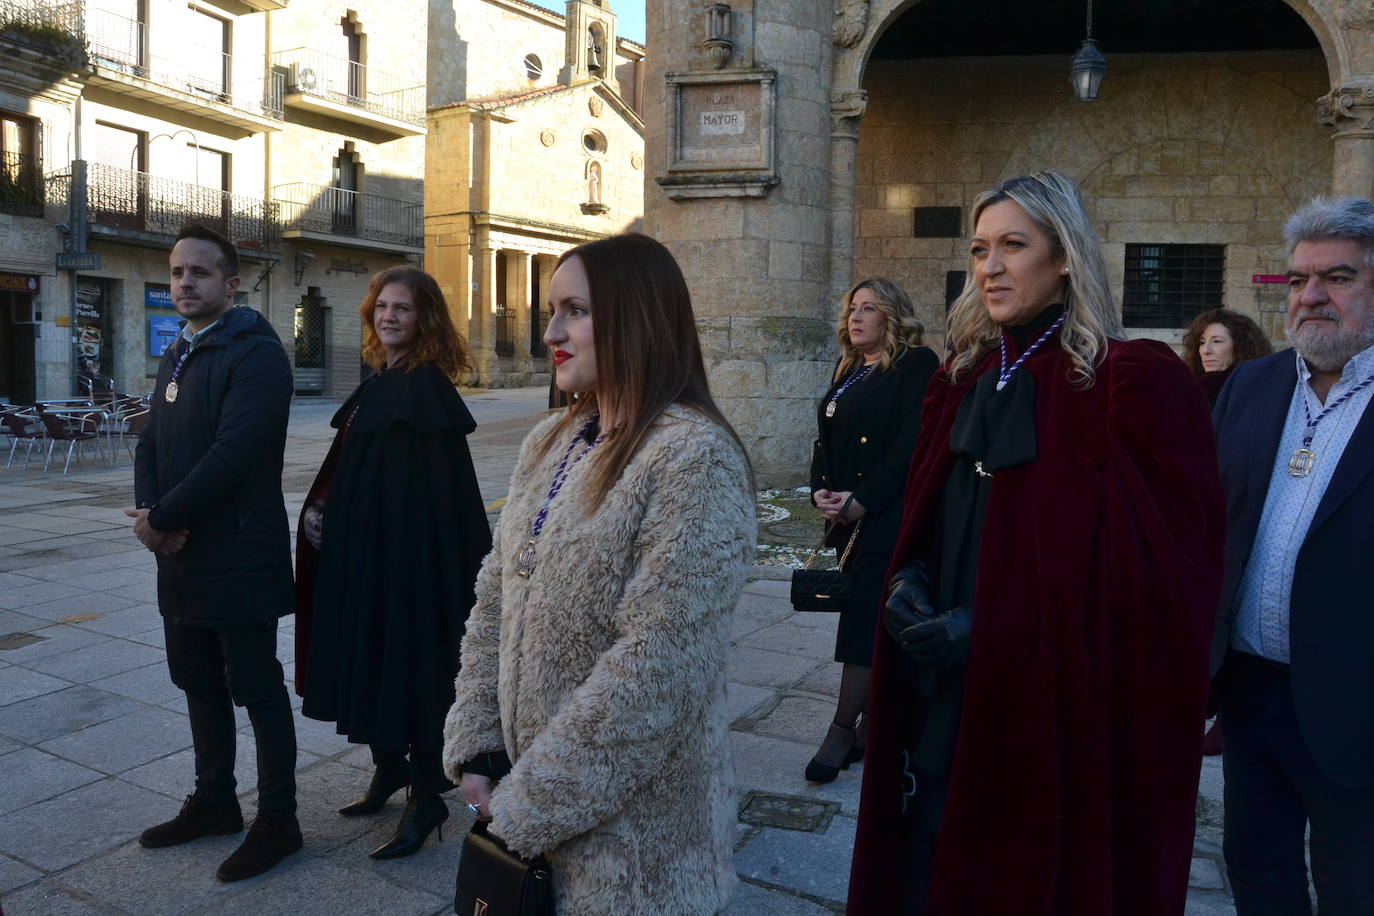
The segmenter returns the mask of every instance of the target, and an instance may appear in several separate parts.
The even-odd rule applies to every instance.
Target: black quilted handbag
[[[510,852],[503,841],[489,833],[486,822],[477,821],[464,841],[459,862],[453,910],[457,916],[555,916],[551,868],[542,856],[528,861]]]
[[[804,568],[793,571],[791,583],[790,599],[795,611],[840,612],[847,608],[852,598],[852,574],[842,570],[854,545],[862,523],[861,519],[855,525],[836,569],[817,569],[813,567],[835,527],[835,523],[828,527],[820,543],[807,560]]]

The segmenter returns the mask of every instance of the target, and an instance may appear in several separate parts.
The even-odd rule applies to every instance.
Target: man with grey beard
[[[1225,856],[1239,916],[1311,914],[1303,834],[1310,827],[1311,871],[1322,916],[1374,915],[1374,555],[1374,287],[1374,203],[1360,198],[1316,199],[1297,211],[1283,228],[1289,255],[1286,333],[1294,348],[1239,365],[1218,399],[1214,414],[1221,471],[1228,504],[1226,564],[1213,657],[1213,706],[1221,713],[1225,779]]]

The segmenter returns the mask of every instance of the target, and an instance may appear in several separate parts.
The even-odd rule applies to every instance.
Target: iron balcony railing
[[[7,38],[49,53],[65,63],[79,65],[85,62],[85,31],[83,22],[84,6],[81,2],[56,2],[52,0],[0,0],[0,35]]]
[[[278,52],[273,55],[273,64],[284,76],[287,92],[313,96],[419,126],[425,126],[425,86],[365,66],[359,63],[311,49],[302,47]]]
[[[277,186],[273,191],[284,228],[350,237],[418,248],[423,247],[423,213],[421,204],[343,189],[296,182]]]
[[[94,227],[156,235],[170,239],[187,223],[199,223],[214,229],[241,248],[278,252],[281,247],[281,233],[276,204],[263,198],[238,195],[212,188],[91,162],[87,164],[87,199],[88,221]],[[70,182],[70,171],[47,176],[49,203],[66,205]]]
[[[6,151],[0,153],[0,212],[21,216],[42,217],[45,211],[45,184],[39,161],[34,157]]]
[[[212,102],[216,102],[256,115],[276,120],[282,117],[280,76],[266,69],[261,76],[246,78],[235,74],[231,53],[207,49],[189,48],[182,60],[170,60],[150,54],[147,24],[106,10],[91,8],[86,11],[85,22],[90,58],[97,65]]]

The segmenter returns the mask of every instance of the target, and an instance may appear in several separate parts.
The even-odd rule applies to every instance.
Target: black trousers
[[[1227,662],[1224,705],[1221,713],[1225,791],[1224,852],[1238,916],[1309,916],[1312,912],[1304,855],[1304,832],[1310,823],[1312,876],[1322,916],[1374,916],[1374,791],[1355,791],[1334,784],[1322,774],[1309,753],[1295,714],[1289,675],[1282,667],[1242,653],[1233,653]]]
[[[234,704],[245,708],[252,723],[257,751],[259,813],[273,819],[294,816],[296,808],[295,768],[297,752],[293,716],[281,666],[276,657],[277,621],[232,627],[194,626],[164,620],[165,642],[171,681],[185,692],[194,745],[197,795],[228,804],[236,799]]]

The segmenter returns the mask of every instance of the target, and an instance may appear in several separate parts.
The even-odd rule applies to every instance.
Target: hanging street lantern
[[[1092,37],[1092,0],[1087,1],[1086,35],[1078,52],[1072,61],[1070,79],[1076,98],[1083,102],[1091,102],[1097,99],[1102,81],[1107,68],[1106,59],[1097,46],[1096,42]]]

